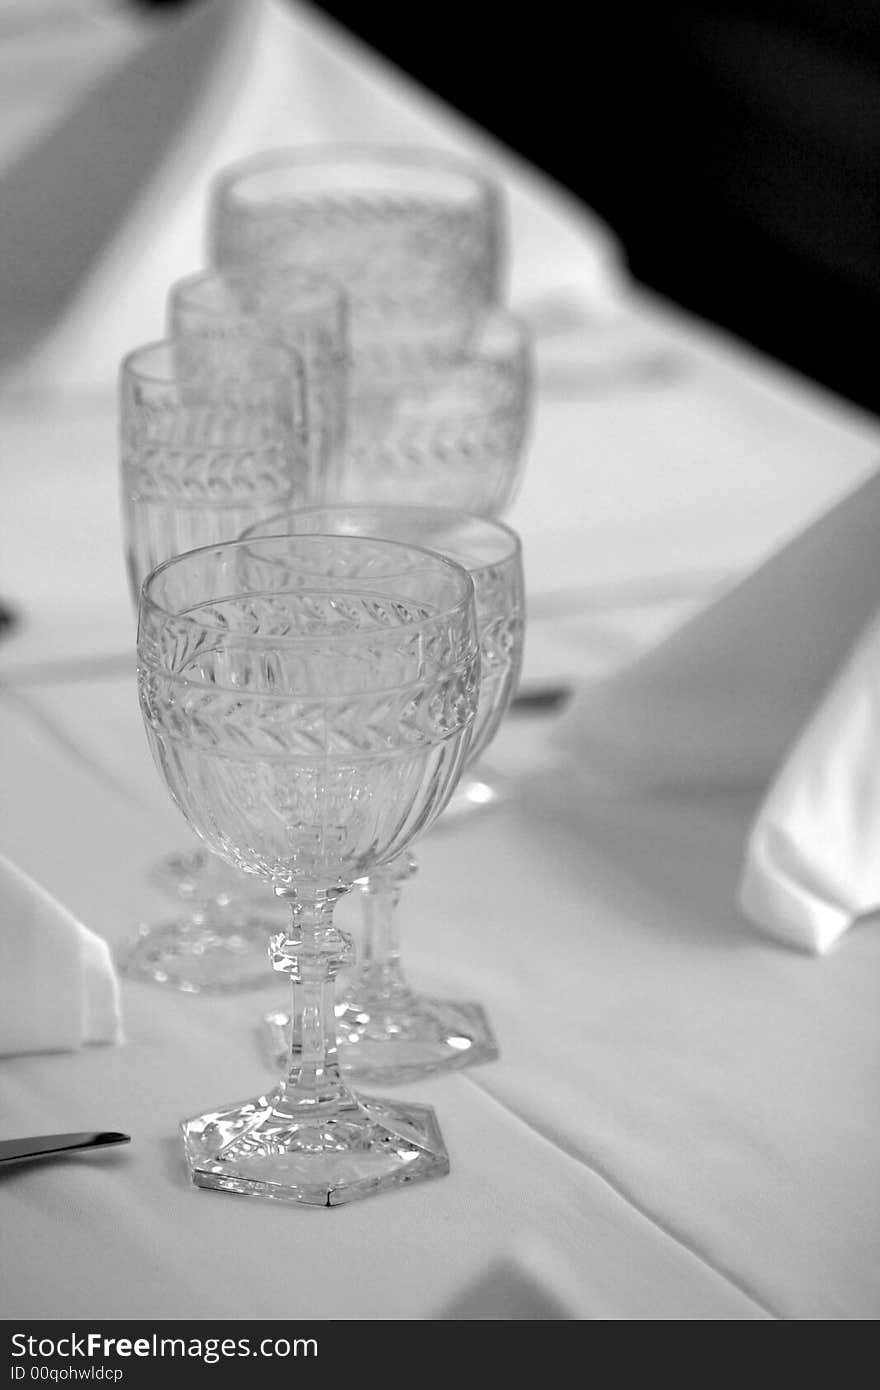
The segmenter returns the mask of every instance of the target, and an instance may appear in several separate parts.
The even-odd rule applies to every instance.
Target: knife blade
[[[561,683],[526,686],[520,688],[511,702],[510,714],[553,713],[563,708],[575,694],[572,685]]]
[[[130,1136],[121,1132],[104,1131],[100,1132],[79,1132],[34,1136],[15,1139],[0,1140],[0,1164],[9,1164],[65,1152],[126,1143],[130,1142]]]

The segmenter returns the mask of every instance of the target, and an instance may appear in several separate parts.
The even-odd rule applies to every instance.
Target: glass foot
[[[193,1182],[198,1186],[313,1205],[334,1206],[366,1197],[392,1187],[441,1176],[449,1172],[449,1160],[433,1110],[427,1106],[354,1096],[321,1119],[312,1112],[303,1119],[294,1118],[284,1107],[280,1087],[267,1095],[183,1122],[182,1129],[186,1157]]]
[[[271,902],[271,892],[264,881],[235,870],[217,856],[200,847],[170,854],[151,866],[149,876],[151,881],[164,892],[188,904],[212,904],[223,907],[242,902],[266,904],[267,899]]]
[[[274,979],[267,962],[267,940],[277,924],[258,917],[228,918],[218,911],[155,925],[146,923],[139,927],[134,941],[122,949],[118,961],[119,970],[128,977],[166,985],[188,993],[220,993],[264,987]]]
[[[354,1003],[336,1007],[340,1067],[348,1076],[389,1085],[414,1080],[434,1073],[492,1061],[500,1054],[484,1009],[479,1004],[411,996],[405,1009],[370,1014]],[[267,1013],[265,1021],[273,1062],[280,1063],[286,1058],[289,1045],[289,1013],[279,1009]]]

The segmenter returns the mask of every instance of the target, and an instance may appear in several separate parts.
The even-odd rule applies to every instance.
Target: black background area
[[[873,410],[880,409],[876,345],[880,305],[880,3],[876,0],[815,0],[641,7],[550,2],[498,4],[488,0],[451,0],[409,5],[323,0],[320,7],[415,77],[572,190],[609,222],[622,241],[634,277]]]

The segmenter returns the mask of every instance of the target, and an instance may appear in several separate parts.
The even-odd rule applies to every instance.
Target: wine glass
[[[303,364],[312,476],[309,491],[314,501],[333,501],[338,499],[345,439],[347,367],[347,304],[342,290],[325,276],[291,266],[267,267],[238,271],[206,271],[177,280],[168,291],[168,331],[172,338],[196,334],[214,336],[245,335],[280,341],[294,349]]]
[[[128,575],[135,604],[143,578],[162,560],[204,544],[236,538],[246,526],[282,506],[315,500],[305,424],[305,392],[302,363],[289,347],[237,334],[221,339],[187,337],[148,344],[130,353],[121,364],[119,417],[122,502]],[[243,879],[212,855],[184,851],[161,862],[153,875],[162,886],[171,884],[188,905],[188,914],[166,922],[142,924],[120,961],[127,974],[191,992],[235,989],[265,982],[265,909],[257,909],[253,894],[242,893]]]
[[[455,155],[415,147],[325,146],[269,151],[222,169],[213,185],[209,218],[209,252],[212,263],[222,269],[265,263],[300,265],[333,276],[350,296],[352,367],[355,378],[395,376],[408,361],[455,355],[487,308],[499,301],[505,260],[503,213],[500,192],[492,181]]]
[[[349,405],[349,434],[341,500],[365,505],[382,503],[447,506],[486,516],[499,516],[511,505],[521,481],[531,420],[533,377],[531,339],[528,329],[510,313],[494,308],[478,320],[455,356],[410,364],[392,379],[375,375],[354,384]]]
[[[506,228],[501,190],[483,172],[449,153],[412,147],[329,146],[264,152],[221,170],[211,190],[208,233],[210,259],[220,268],[304,265],[330,275],[344,288],[350,305],[350,360],[346,459],[338,500],[356,503],[436,504],[497,517],[511,504],[521,478],[532,403],[531,340],[525,327],[498,307],[506,268]],[[462,819],[502,800],[507,788],[498,776],[476,768],[460,783],[446,816]]]
[[[376,377],[349,405],[349,437],[342,499],[345,503],[442,506],[496,518],[510,506],[522,479],[532,412],[533,381],[531,337],[526,327],[504,310],[487,312],[457,357],[413,366],[387,389]],[[458,783],[443,822],[461,821],[500,803],[509,791],[504,779],[473,762]]]
[[[401,967],[400,933],[397,906],[403,884],[413,871],[414,861],[407,852],[372,870],[362,888],[364,895],[364,936],[360,962],[343,987],[336,1008],[342,1066],[356,1076],[392,1083],[436,1071],[487,1061],[497,1056],[497,1047],[485,1012],[479,1003],[426,997],[411,989]],[[478,709],[467,761],[472,763],[492,740],[514,692],[521,670],[524,624],[524,586],[520,543],[517,534],[502,523],[438,507],[311,507],[285,512],[251,527],[246,536],[326,534],[375,537],[421,546],[450,558],[468,570],[474,582],[478,633],[481,649],[481,674]],[[284,1050],[289,1017],[279,1009],[266,1016],[275,1052]]]
[[[269,942],[272,967],[290,977],[292,1026],[287,1071],[278,1084],[262,1095],[188,1119],[182,1126],[186,1157],[196,1185],[329,1206],[448,1171],[448,1159],[433,1111],[421,1105],[356,1096],[342,1077],[337,1056],[333,980],[351,957],[351,941],[333,923],[334,904],[354,881],[399,856],[442,810],[466,755],[478,702],[480,659],[475,620],[473,582],[465,569],[429,551],[364,537],[315,535],[252,540],[203,549],[170,560],[148,578],[141,592],[138,691],[151,749],[173,799],[197,833],[233,866],[265,880],[290,907],[290,922]]]
[[[212,337],[249,336],[285,342],[303,363],[310,471],[307,495],[310,501],[334,501],[340,494],[345,438],[347,369],[347,304],[342,290],[326,277],[294,267],[270,267],[260,270],[220,272],[205,271],[179,279],[169,288],[167,305],[168,333],[174,338],[202,335]],[[210,905],[214,913],[247,915],[247,899],[255,896],[244,879],[203,848],[167,856],[153,869],[152,878],[160,887],[188,904]]]

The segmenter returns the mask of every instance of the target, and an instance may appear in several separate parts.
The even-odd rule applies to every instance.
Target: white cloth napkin
[[[0,360],[8,390],[68,390],[112,384],[120,357],[134,345],[162,335],[168,285],[204,264],[206,199],[211,179],[222,165],[265,148],[331,142],[413,143],[455,149],[495,173],[507,191],[514,249],[510,286],[518,306],[526,308],[562,291],[601,314],[611,310],[626,279],[619,245],[600,221],[552,183],[332,23],[304,7],[275,0],[208,0],[177,21],[163,21],[137,52],[106,75],[59,125],[34,144],[0,178]]]
[[[0,1056],[22,1053],[72,1050],[88,1043],[119,1043],[122,1039],[118,981],[107,942],[83,926],[67,909],[5,857],[0,854]]]
[[[750,921],[786,944],[823,953],[856,918],[880,907],[880,621],[880,552],[875,542],[880,519],[880,475],[875,475],[751,575],[680,628],[672,637],[609,679],[583,691],[559,726],[556,742],[575,766],[585,794],[698,794],[769,790],[748,841],[739,902]]]
[[[880,520],[880,475],[875,474],[743,580],[680,627],[672,636],[605,681],[584,689],[559,724],[557,742],[576,758],[580,774],[596,784],[641,789],[764,790],[860,634],[880,606],[880,549],[875,542]]]
[[[740,888],[740,903],[747,916],[758,926],[792,945],[824,954],[857,919],[880,909],[880,622],[872,623],[791,751],[763,803],[750,834]]]

